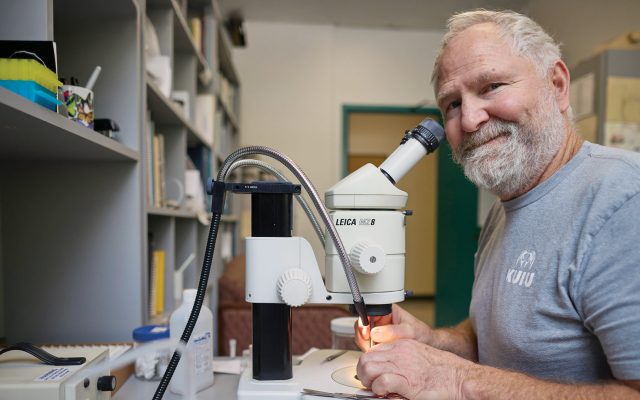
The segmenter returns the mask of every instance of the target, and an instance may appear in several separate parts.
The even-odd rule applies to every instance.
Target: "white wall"
[[[578,1],[536,0],[530,2],[527,8],[527,14],[534,19],[542,26],[557,40],[562,43],[562,48],[563,57],[570,67],[587,58],[592,54],[595,47],[610,39],[627,32],[640,29],[640,0],[584,0]]]
[[[412,106],[434,98],[429,79],[442,31],[421,31],[347,28],[324,25],[303,25],[246,21],[248,48],[233,50],[242,85],[241,118],[243,144],[262,144],[281,150],[299,164],[321,193],[335,183],[341,175],[342,133],[341,108],[343,104]],[[587,0],[579,2],[550,0],[532,0],[527,7],[527,13],[562,43],[563,55],[569,66],[590,55],[595,46],[626,31],[639,29],[640,0]],[[310,238],[317,255],[322,254],[310,226],[299,212],[296,216],[294,234]]]
[[[248,48],[234,50],[234,58],[241,80],[241,120],[243,145],[267,145],[283,152],[299,164],[321,194],[341,178],[342,132],[341,113],[343,104],[414,106],[426,99],[433,99],[433,91],[429,82],[436,48],[443,32],[358,29],[343,28],[325,25],[306,25],[254,22],[246,22]],[[311,228],[301,213],[296,213],[294,234],[304,236],[311,241],[317,256],[323,254]],[[319,256],[319,262],[323,270],[323,258]]]

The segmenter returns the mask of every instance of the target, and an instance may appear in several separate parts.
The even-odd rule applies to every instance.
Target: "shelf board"
[[[234,84],[237,86],[241,85],[238,76],[238,75],[233,64],[231,55],[232,47],[231,42],[226,31],[223,26],[220,25],[218,28],[218,51],[220,59],[219,63],[220,69],[225,76]]]
[[[181,9],[175,0],[170,0],[173,9],[175,18],[174,29],[174,38],[176,50],[185,51],[194,55],[198,61],[198,68],[199,76],[209,76],[208,81],[205,79],[200,79],[202,84],[206,85],[210,83],[212,74],[208,63],[201,52],[197,47],[190,30],[186,19]]]
[[[93,130],[89,129],[6,89],[0,87],[0,160],[86,160],[133,161],[140,160],[138,152],[112,139],[108,138]]]
[[[162,216],[184,218],[197,218],[196,212],[188,210],[182,209],[159,208],[155,207],[147,207],[147,215]]]
[[[233,128],[236,133],[239,129],[239,126],[238,121],[235,115],[225,101],[218,95],[216,95],[219,104],[220,104],[224,114],[231,124]]]
[[[152,118],[156,124],[185,127],[188,131],[187,140],[189,146],[203,143],[206,147],[211,148],[211,143],[205,139],[203,134],[197,130],[189,121],[185,119],[179,106],[164,96],[156,84],[152,82],[150,78],[146,76],[147,96],[147,101],[149,109],[152,114]]]
[[[199,80],[204,87],[210,84],[213,75],[210,67],[202,52],[198,50],[188,25],[187,20],[176,0],[147,0],[147,6],[158,7],[172,7],[174,18],[174,43],[175,49],[181,52],[185,52],[195,56],[198,62],[198,74]]]
[[[169,316],[165,313],[157,315],[156,315],[149,318],[149,324],[158,325],[164,325],[168,324],[169,320]]]
[[[112,19],[137,18],[137,10],[139,7],[138,1],[134,0],[116,0],[108,1],[78,2],[75,0],[57,0],[53,2],[54,18],[56,23],[72,25],[76,24],[80,21],[89,21],[98,22]]]
[[[221,219],[220,220],[221,222],[230,223],[234,223],[239,221],[239,217],[235,215],[221,215]]]
[[[189,0],[188,5],[189,8],[197,8],[211,6],[209,7],[214,7],[214,1],[212,0]]]

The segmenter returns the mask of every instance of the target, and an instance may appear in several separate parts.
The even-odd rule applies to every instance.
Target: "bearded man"
[[[640,155],[582,141],[573,124],[569,102],[570,76],[556,43],[542,28],[528,17],[509,11],[501,12],[478,10],[452,16],[436,62],[432,81],[445,122],[445,132],[455,158],[471,181],[500,197],[489,214],[479,240],[469,319],[452,328],[432,329],[395,305],[391,317],[378,320],[370,335],[376,344],[361,357],[356,371],[363,384],[379,394],[397,393],[409,399],[569,399],[640,399],[640,245]],[[359,345],[366,350],[369,334],[357,331]]]

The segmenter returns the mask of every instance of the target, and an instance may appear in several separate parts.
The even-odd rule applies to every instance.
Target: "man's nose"
[[[482,100],[478,99],[464,99],[461,105],[461,126],[464,132],[468,133],[477,131],[481,127],[484,122],[488,121],[489,115],[485,109]]]

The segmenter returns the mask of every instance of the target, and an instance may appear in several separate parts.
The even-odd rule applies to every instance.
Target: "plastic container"
[[[213,351],[213,315],[209,308],[203,305],[187,347],[187,356],[183,354],[169,385],[169,389],[173,392],[179,394],[186,394],[190,380],[196,387],[196,391],[202,390],[212,385],[214,381],[212,365]],[[192,310],[196,295],[196,289],[184,289],[183,294],[183,303],[170,316],[170,330],[171,338],[180,339]],[[191,378],[187,374],[189,369],[186,363],[191,361]]]
[[[358,317],[341,317],[331,320],[332,344],[332,349],[360,350],[354,342],[355,336],[354,325]]]
[[[33,81],[40,85],[49,91],[55,93],[62,84],[58,79],[56,73],[52,71],[34,59],[14,59],[0,58],[0,80],[10,80]]]
[[[53,93],[37,83],[33,81],[11,80],[0,80],[0,86],[5,88],[26,98],[31,101],[43,106],[51,110],[56,111],[56,106],[63,103],[57,100],[56,93]]]
[[[146,353],[135,360],[135,376],[140,379],[145,380],[159,380],[163,375],[168,365],[171,355],[170,349],[166,349]],[[142,326],[133,330],[134,348],[156,340],[165,339],[170,337],[169,327],[165,325],[149,325]]]

